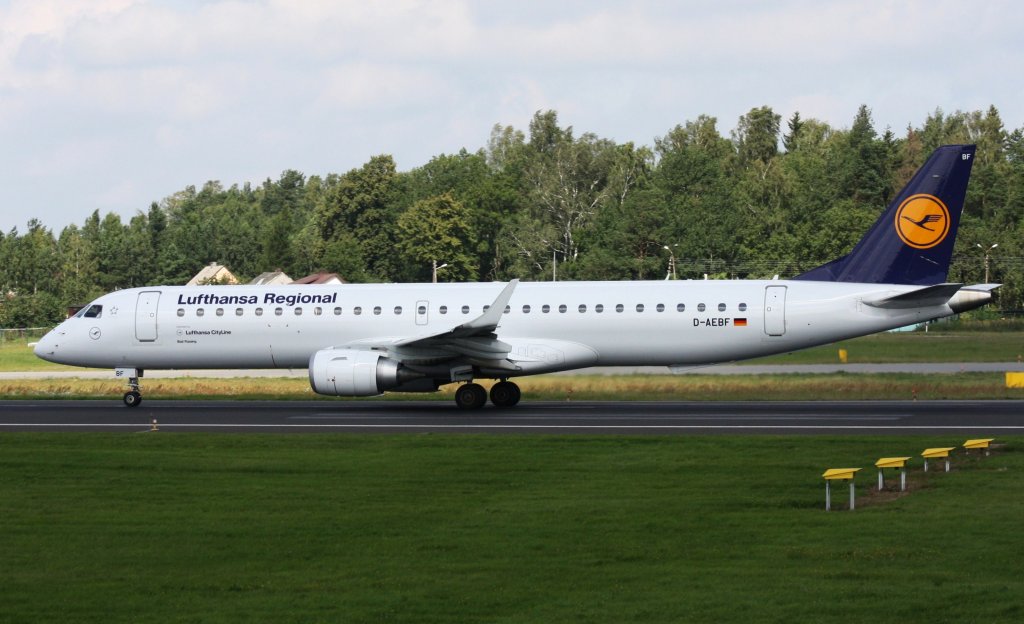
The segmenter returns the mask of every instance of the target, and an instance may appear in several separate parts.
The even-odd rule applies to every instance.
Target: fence
[[[17,342],[41,338],[44,334],[52,329],[52,327],[35,327],[31,328],[0,328],[0,343]]]

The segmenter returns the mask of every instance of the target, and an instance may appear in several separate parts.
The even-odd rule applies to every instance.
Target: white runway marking
[[[723,416],[713,413],[706,414],[694,414],[687,416],[647,416],[635,417],[643,421],[692,421],[705,420],[728,421],[776,421],[833,420],[874,421],[896,421],[912,416],[908,414],[901,414],[890,416],[849,416],[830,414],[805,414],[798,416],[779,415],[751,416]],[[538,414],[526,416],[502,416],[503,421],[559,420],[564,421],[621,421],[627,417],[617,416],[589,416],[569,417],[553,414]],[[293,416],[287,418],[290,420],[303,420],[336,421],[353,420],[376,417],[370,414],[356,415],[327,415]],[[404,418],[422,420],[421,416],[393,417],[389,418]]]
[[[477,424],[226,424],[204,423],[160,423],[160,430],[188,428],[200,429],[412,429],[457,430],[474,429],[485,430],[508,429],[539,430],[738,430],[746,429],[757,430],[925,430],[931,431],[980,430],[1024,431],[1024,426],[952,425],[784,425],[579,425]],[[148,425],[140,423],[0,423],[0,428],[137,428]]]

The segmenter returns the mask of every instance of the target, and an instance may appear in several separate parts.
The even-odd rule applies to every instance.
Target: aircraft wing
[[[519,368],[507,359],[512,347],[498,339],[496,332],[501,318],[520,280],[512,279],[482,315],[442,332],[410,337],[396,337],[361,340],[347,346],[387,350],[391,356],[409,364],[429,364],[458,359],[467,363],[489,368],[514,371]]]

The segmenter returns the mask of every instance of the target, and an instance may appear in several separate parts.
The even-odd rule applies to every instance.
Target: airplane
[[[145,370],[307,368],[312,391],[326,396],[371,396],[389,392],[432,392],[447,384],[459,383],[454,399],[459,408],[479,409],[489,400],[496,407],[513,407],[522,397],[514,378],[593,366],[699,366],[788,352],[953,315],[988,303],[999,284],[946,283],[946,279],[975,151],[974,144],[938,147],[849,254],[790,279],[591,282],[536,282],[421,284],[345,284],[334,286],[156,286],[126,289],[103,295],[45,335],[35,347],[35,354],[47,361],[79,366],[114,368],[115,376],[129,381],[123,404],[136,408],[142,399],[139,381]],[[497,379],[488,393],[475,379]]]

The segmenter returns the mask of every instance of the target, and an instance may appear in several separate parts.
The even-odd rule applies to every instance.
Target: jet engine
[[[310,359],[308,372],[312,389],[318,394],[338,396],[370,396],[377,395],[423,375],[405,368],[401,363],[375,351],[348,349],[324,349],[315,353]]]

